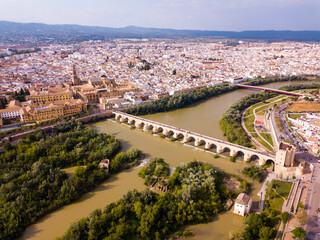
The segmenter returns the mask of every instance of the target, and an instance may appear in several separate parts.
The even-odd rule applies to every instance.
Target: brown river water
[[[72,222],[87,216],[94,210],[98,208],[102,208],[107,204],[116,201],[122,197],[124,193],[134,189],[143,190],[145,187],[142,179],[138,177],[139,166],[132,169],[124,171],[110,178],[99,186],[93,191],[83,195],[79,200],[67,206],[63,207],[44,217],[34,224],[28,227],[19,239],[37,239],[42,240],[53,239],[61,235],[65,232]],[[241,170],[246,164],[239,160],[235,163],[230,162],[228,158],[222,155],[220,158],[213,158],[213,154],[198,148],[158,137],[137,129],[132,130],[127,125],[119,124],[111,120],[90,124],[100,132],[112,134],[122,142],[123,152],[131,148],[137,148],[141,150],[145,153],[147,158],[160,157],[164,159],[172,168],[182,163],[195,160],[207,162],[213,165],[216,169],[241,175]],[[161,113],[145,116],[146,118],[189,130],[209,136],[226,140],[219,126],[219,121],[228,107],[242,97],[249,94],[249,90],[241,89],[218,96],[186,108],[164,113]],[[244,218],[228,212],[215,216],[211,223],[189,226],[186,228],[193,231],[197,234],[192,239],[200,239],[204,240],[215,239],[227,239],[230,231],[243,227]],[[251,196],[255,202],[258,200],[257,193],[262,185],[253,181]],[[265,85],[271,88],[277,88],[290,84],[287,82],[282,82]],[[65,170],[72,173],[73,168]]]

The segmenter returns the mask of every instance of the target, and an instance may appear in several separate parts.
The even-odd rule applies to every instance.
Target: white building
[[[250,211],[252,204],[252,200],[248,195],[244,193],[240,193],[237,198],[235,202],[234,211],[234,213],[239,215],[244,216],[250,213]]]
[[[229,82],[233,84],[237,84],[242,82],[245,80],[241,77],[237,77],[229,79]]]

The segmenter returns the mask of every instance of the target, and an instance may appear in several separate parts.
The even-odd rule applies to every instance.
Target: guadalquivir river
[[[66,231],[70,224],[80,218],[88,216],[92,211],[98,208],[102,208],[107,204],[116,201],[121,198],[124,193],[134,189],[141,190],[145,189],[142,179],[138,177],[139,167],[124,171],[112,177],[99,186],[93,191],[82,196],[79,200],[74,203],[64,207],[44,217],[34,224],[27,228],[20,239],[53,239],[61,235]],[[149,157],[160,157],[165,159],[172,168],[182,163],[195,160],[208,162],[218,169],[224,171],[241,175],[241,170],[246,164],[242,162],[231,163],[226,157],[214,158],[212,154],[199,149],[176,142],[172,142],[139,130],[131,130],[128,126],[119,124],[110,120],[100,122],[90,125],[99,131],[115,135],[115,137],[121,141],[124,151],[133,148],[137,148],[141,150]],[[241,89],[212,98],[204,102],[196,104],[186,108],[164,113],[149,115],[144,117],[220,139],[225,139],[219,125],[219,121],[228,107],[242,97],[250,93],[249,90]],[[191,239],[226,239],[230,231],[243,227],[244,218],[228,212],[220,214],[209,223],[190,226],[188,228],[197,234]],[[258,192],[262,184],[253,183],[253,189],[251,196],[255,202],[258,200],[257,192]],[[265,85],[271,88],[277,88],[289,84],[287,81]]]

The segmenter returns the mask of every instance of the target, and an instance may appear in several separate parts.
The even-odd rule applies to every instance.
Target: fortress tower
[[[287,143],[281,142],[279,145],[279,146],[276,153],[275,164],[281,167],[292,167],[294,163],[294,160],[296,149],[295,147]]]
[[[75,85],[80,85],[82,84],[80,79],[77,75],[74,64],[73,66],[72,71],[72,84]]]

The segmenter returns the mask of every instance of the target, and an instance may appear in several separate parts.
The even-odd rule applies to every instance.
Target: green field
[[[266,140],[273,146],[274,146],[272,139],[271,134],[267,133],[260,133],[261,136]]]
[[[282,211],[282,207],[284,200],[283,198],[287,199],[291,189],[293,183],[284,181],[277,180],[273,180],[271,181],[273,182],[269,183],[268,188],[266,195],[266,199],[267,199],[270,205],[269,209],[273,209],[278,211]]]
[[[255,132],[254,126],[253,122],[254,124],[254,119],[255,119],[254,115],[250,115],[252,116],[247,117],[244,119],[245,123],[245,125],[248,131],[251,132]]]

